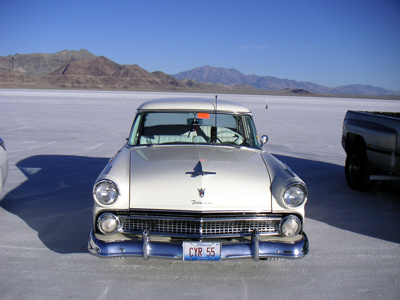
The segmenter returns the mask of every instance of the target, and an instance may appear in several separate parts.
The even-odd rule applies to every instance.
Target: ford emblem
[[[205,194],[205,189],[200,188],[199,190],[198,188],[199,195],[202,199],[203,198]]]

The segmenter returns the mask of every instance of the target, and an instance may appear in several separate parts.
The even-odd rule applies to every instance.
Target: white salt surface
[[[311,299],[397,299],[400,294],[400,235],[398,226],[400,215],[400,183],[386,184],[381,190],[371,193],[358,193],[347,188],[344,175],[345,154],[341,146],[342,121],[347,110],[400,111],[400,101],[357,99],[239,95],[219,95],[219,99],[234,100],[247,106],[253,111],[259,135],[268,134],[269,140],[266,149],[288,164],[308,184],[310,195],[306,208],[305,230],[310,240],[310,254],[304,259],[272,262],[245,260],[226,261],[211,263],[194,263],[152,259],[145,261],[139,258],[118,260],[97,258],[87,253],[86,242],[91,226],[91,190],[93,182],[108,160],[125,142],[137,107],[146,99],[188,96],[214,98],[212,94],[23,90],[0,90],[0,136],[5,140],[9,157],[9,177],[1,195],[0,210],[0,294],[2,299],[51,299],[55,298],[96,299],[134,299],[139,298],[190,299],[270,299],[306,298]]]

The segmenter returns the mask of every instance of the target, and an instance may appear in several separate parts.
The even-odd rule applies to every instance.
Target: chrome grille
[[[202,217],[196,218],[177,218],[161,216],[153,216],[151,217],[119,215],[118,217],[120,221],[122,233],[141,233],[146,229],[152,234],[166,235],[170,236],[183,237],[226,237],[249,236],[256,230],[262,235],[273,235],[278,233],[278,227],[281,217],[272,216],[243,218],[206,218]]]

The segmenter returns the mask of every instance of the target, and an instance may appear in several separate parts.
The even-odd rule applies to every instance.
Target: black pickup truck
[[[346,179],[348,184],[352,189],[362,191],[369,191],[379,188],[384,180],[400,180],[400,112],[377,112],[355,111],[348,111],[345,117],[343,125],[342,145],[347,154],[345,168]]]

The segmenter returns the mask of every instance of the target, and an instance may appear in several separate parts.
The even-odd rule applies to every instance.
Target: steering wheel
[[[243,136],[236,132],[234,131],[225,130],[221,131],[218,131],[217,134],[217,140],[222,144],[233,144],[240,145],[243,141],[244,140]],[[233,138],[237,137],[236,138],[235,140],[231,142],[232,141],[226,142],[222,142],[218,136],[220,134],[228,134],[232,135],[232,139]],[[241,140],[241,142],[239,143],[236,142],[239,141]]]

